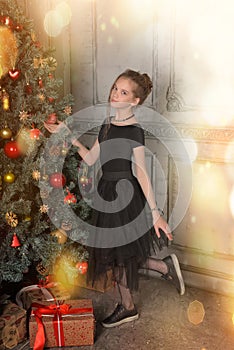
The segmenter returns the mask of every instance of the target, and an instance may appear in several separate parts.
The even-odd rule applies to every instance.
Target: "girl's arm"
[[[73,140],[72,143],[74,146],[78,147],[78,152],[79,154],[87,165],[91,166],[92,165],[96,162],[99,156],[100,150],[100,146],[97,138],[91,149],[87,149],[81,142],[77,140]]]
[[[135,173],[138,181],[146,198],[150,208],[152,212],[153,221],[155,230],[158,237],[160,237],[160,233],[159,230],[160,228],[164,231],[170,241],[173,239],[170,229],[167,223],[160,214],[157,208],[156,202],[151,183],[146,169],[145,160],[145,150],[144,146],[140,146],[133,149]]]
[[[97,160],[99,156],[100,150],[99,141],[98,143],[98,138],[97,138],[91,149],[87,149],[80,141],[76,140],[77,139],[72,140],[72,144],[77,147],[78,147],[78,152],[86,164],[90,166],[94,164]],[[45,122],[44,125],[47,130],[52,133],[57,133],[63,128],[67,128],[69,132],[71,132],[65,123],[61,122],[58,123],[60,124],[49,124]]]

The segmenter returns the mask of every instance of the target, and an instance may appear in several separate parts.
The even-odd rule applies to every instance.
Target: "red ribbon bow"
[[[65,346],[63,326],[62,325],[62,315],[71,314],[80,314],[93,313],[93,308],[71,308],[71,305],[65,304],[59,305],[53,304],[48,306],[40,305],[42,304],[33,303],[32,306],[38,308],[31,313],[35,316],[37,322],[38,328],[33,349],[34,350],[43,350],[45,343],[45,336],[44,327],[42,319],[42,315],[54,315],[53,322],[54,332],[57,343],[57,346]]]

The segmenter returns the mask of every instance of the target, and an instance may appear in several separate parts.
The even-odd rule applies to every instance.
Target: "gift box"
[[[33,349],[34,345],[37,350],[44,349],[44,347],[78,346],[89,345],[93,345],[94,341],[95,321],[93,313],[93,309],[92,300],[88,299],[81,299],[79,300],[69,300],[62,304],[53,304],[45,306],[38,304],[33,304],[33,305],[29,321],[29,325],[30,347]]]
[[[0,317],[0,350],[6,349],[10,349],[14,348],[17,344],[26,339],[27,334],[26,323],[26,311],[17,305],[11,302],[7,302],[3,307],[3,311]]]
[[[63,301],[71,298],[70,294],[61,283],[51,283],[45,286],[35,285],[31,285],[23,288],[17,293],[16,297],[16,301],[19,306],[22,307],[27,310],[31,307],[32,303],[38,303],[46,305],[48,305],[55,301],[55,300],[59,301]]]

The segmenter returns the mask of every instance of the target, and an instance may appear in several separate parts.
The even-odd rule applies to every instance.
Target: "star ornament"
[[[22,110],[19,114],[19,117],[20,121],[24,121],[28,120],[28,119],[31,115],[27,112],[23,110],[23,112]]]
[[[40,178],[40,172],[38,170],[34,170],[32,173],[32,175],[33,179],[34,179],[38,181]]]
[[[67,106],[64,108],[64,112],[66,115],[70,115],[72,113],[72,109],[71,106]]]
[[[7,212],[5,216],[6,220],[9,226],[10,225],[12,227],[16,227],[18,225],[18,221],[16,213],[15,215],[12,211],[8,212]]]
[[[43,213],[47,213],[49,208],[48,205],[43,205],[41,206],[40,207],[40,212]]]

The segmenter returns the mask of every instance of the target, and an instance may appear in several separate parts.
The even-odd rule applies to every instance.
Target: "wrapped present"
[[[10,349],[14,348],[17,344],[26,339],[27,334],[26,323],[26,311],[17,305],[11,302],[7,302],[9,303],[4,304],[3,311],[0,317],[0,350],[5,349]]]
[[[62,301],[72,298],[70,294],[61,283],[49,283],[49,284],[45,286],[35,285],[31,285],[23,288],[18,292],[16,296],[16,300],[17,304],[27,310],[31,307],[32,303],[36,303],[36,302],[41,304],[48,305],[57,300]]]
[[[95,321],[93,313],[93,309],[92,300],[88,299],[81,299],[79,300],[69,300],[62,304],[53,304],[45,306],[38,304],[33,304],[29,322],[30,347],[36,350],[41,350],[45,347],[77,346],[90,345],[94,344],[94,335]]]

